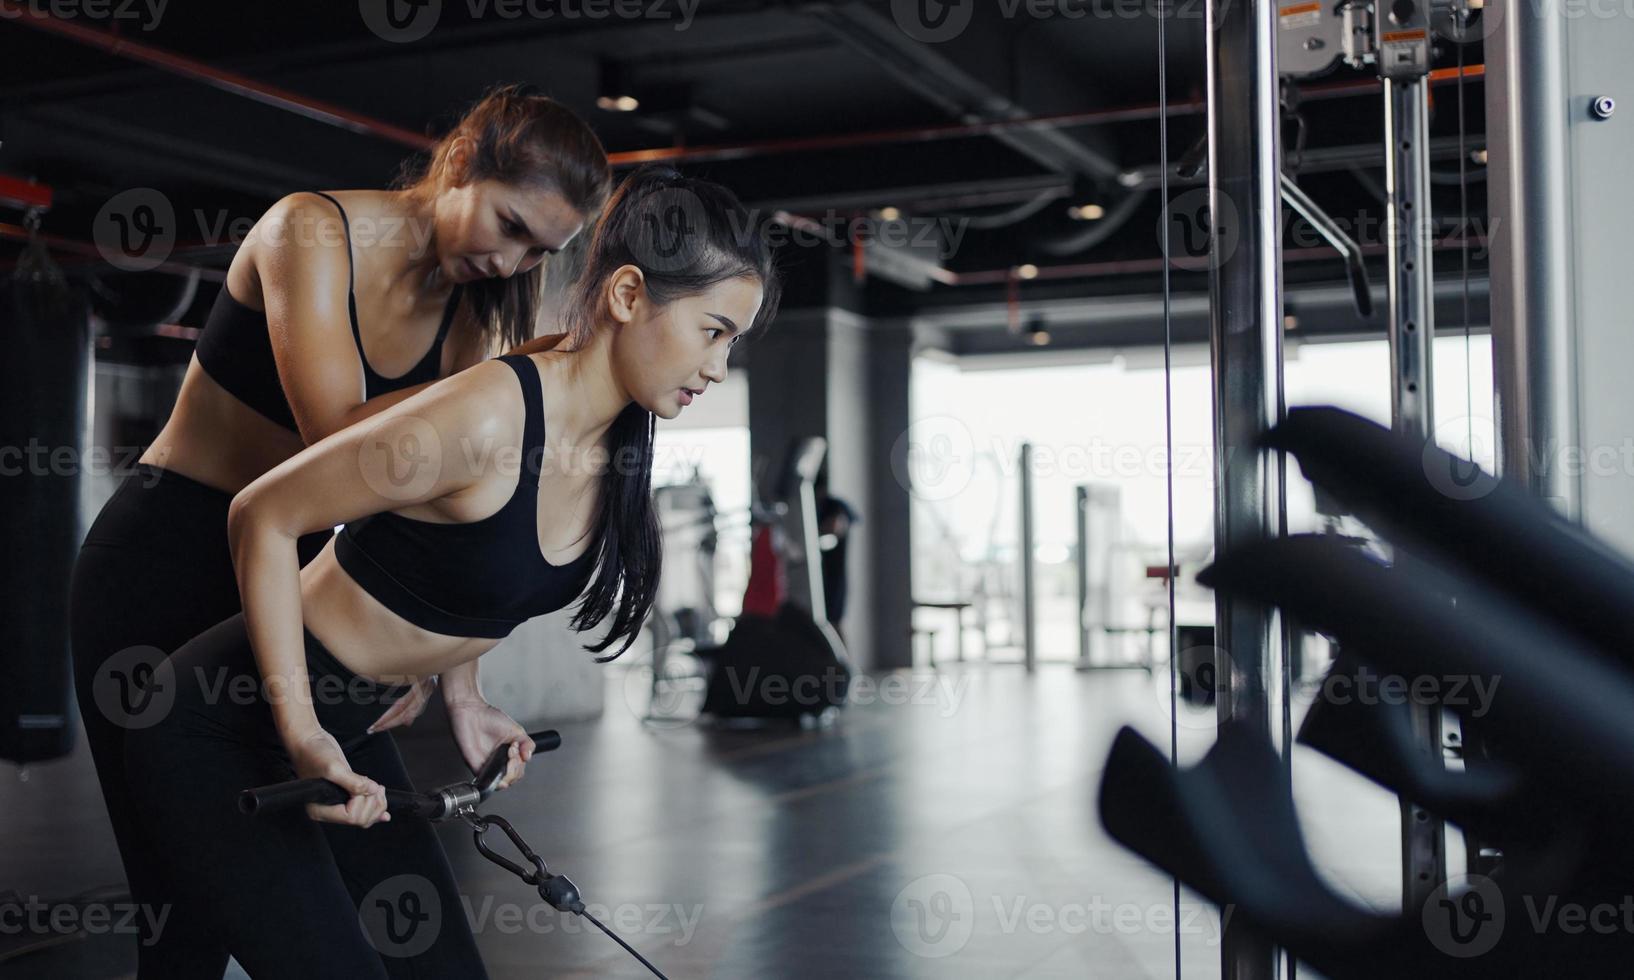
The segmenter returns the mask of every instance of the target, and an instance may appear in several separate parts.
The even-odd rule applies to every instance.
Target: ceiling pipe
[[[11,0],[0,0],[0,8],[11,22],[26,26],[289,112],[356,133],[375,136],[419,150],[431,148],[435,138],[184,56],[29,9]],[[974,137],[1020,129],[1103,125],[1160,118],[1160,108],[1155,102],[1132,106],[967,123],[947,124],[714,145],[661,147],[608,154],[611,165],[627,168],[650,162],[724,161],[780,154]],[[1379,94],[1383,85],[1376,77],[1304,87],[1300,95],[1303,102]],[[1206,107],[1202,99],[1171,102],[1167,109],[1171,116],[1200,115]],[[1428,75],[1431,86],[1457,82],[1457,68],[1436,70]],[[1484,64],[1464,67],[1465,78],[1483,78]]]
[[[0,223],[0,239],[26,243],[33,240],[40,240],[50,251],[89,260],[105,261],[101,251],[94,244],[47,233],[32,234],[23,226],[7,223]],[[153,267],[152,271],[159,271],[179,275],[190,276],[196,273],[202,279],[225,283],[227,275],[226,270],[206,266],[166,260]],[[15,266],[12,261],[6,268]]]
[[[1010,129],[1049,126],[1060,128],[1158,119],[1161,114],[1157,102],[1133,106],[970,123],[960,123],[757,141],[738,144],[664,147],[608,154],[615,166],[632,166],[650,162],[727,161],[775,154],[864,147],[895,143],[923,142],[988,135]],[[1376,97],[1382,90],[1382,82],[1375,78],[1308,87],[1301,90],[1301,102],[1319,101],[1367,95]],[[1168,111],[1171,116],[1201,115],[1206,107],[1203,99],[1169,102]],[[1430,85],[1454,84],[1458,79],[1458,69],[1441,69],[1429,74]],[[1482,64],[1464,67],[1464,77],[1473,79],[1485,76]]]
[[[1042,266],[1035,266],[1036,272],[1028,277],[1028,282],[1035,283],[1050,280],[1093,278],[1102,276],[1156,273],[1163,270],[1164,259],[1159,258],[1124,260]],[[1013,268],[959,272],[948,271],[939,279],[947,286],[969,286],[1008,284],[1016,274]],[[1337,250],[1323,245],[1298,249],[1285,249],[1282,254],[1285,262],[1319,261],[1345,258]],[[1482,248],[1486,243],[1482,240],[1458,239],[1435,243],[1436,251],[1460,249],[1468,245]],[[1361,248],[1362,253],[1368,255],[1383,255],[1387,253],[1386,245],[1368,245]]]
[[[128,40],[108,32],[89,28],[7,0],[0,0],[0,9],[11,22],[94,48],[106,53],[200,82],[216,89],[247,98],[312,120],[360,134],[375,136],[419,150],[430,148],[435,142],[431,137],[369,117],[337,105],[304,96],[276,86],[144,43]]]

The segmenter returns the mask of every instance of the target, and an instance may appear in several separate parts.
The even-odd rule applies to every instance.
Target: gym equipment
[[[483,856],[537,889],[540,896],[556,910],[582,916],[616,941],[654,975],[664,979],[664,973],[587,911],[577,887],[567,876],[552,873],[509,822],[499,815],[479,814],[476,809],[496,792],[508,765],[509,743],[496,747],[472,779],[453,783],[428,793],[385,789],[389,812],[413,814],[437,823],[460,818],[473,828],[475,846]],[[302,807],[309,802],[322,805],[345,803],[351,796],[345,789],[325,779],[298,779],[242,791],[238,804],[240,811],[251,816]],[[491,849],[483,837],[492,826],[500,828],[530,867],[526,868]],[[536,753],[559,749],[562,741],[558,731],[548,730],[530,734]]]
[[[197,267],[191,267],[183,274],[121,271],[99,271],[90,280],[91,307],[97,322],[99,334],[117,337],[151,336],[163,324],[173,323],[189,309],[197,293],[202,271]]]
[[[32,235],[11,275],[0,283],[0,317],[4,318],[9,347],[0,364],[0,447],[9,447],[0,457],[0,510],[8,552],[1,589],[6,627],[0,645],[0,757],[22,765],[63,757],[73,750],[76,722],[69,643],[68,586],[75,556],[85,531],[80,512],[80,492],[89,438],[88,398],[91,369],[90,319],[82,291],[71,285],[37,236],[40,214],[31,211],[25,222]]]
[[[776,501],[755,504],[756,527],[750,581],[744,608],[723,645],[694,651],[710,666],[702,711],[719,719],[778,719],[826,721],[844,704],[852,675],[842,640],[825,618],[814,485],[826,451],[826,440],[816,437],[795,441],[776,484]],[[763,603],[750,600],[765,595]]]
[[[1101,787],[1101,816],[1112,836],[1222,904],[1230,903],[1244,923],[1332,977],[1621,976],[1634,949],[1634,929],[1583,929],[1538,909],[1620,909],[1634,865],[1624,846],[1627,810],[1634,805],[1634,662],[1626,651],[1634,566],[1535,500],[1436,447],[1332,408],[1295,408],[1265,441],[1294,455],[1309,479],[1398,543],[1412,546],[1412,558],[1391,563],[1336,535],[1302,535],[1259,542],[1224,553],[1198,580],[1224,594],[1281,608],[1341,646],[1328,679],[1354,677],[1362,666],[1437,684],[1426,696],[1482,736],[1462,749],[1463,772],[1441,767],[1411,725],[1412,704],[1320,699],[1302,726],[1299,739],[1408,799],[1436,820],[1455,820],[1489,849],[1490,873],[1432,887],[1425,902],[1407,901],[1401,915],[1381,916],[1341,900],[1313,873],[1299,837],[1287,771],[1265,733],[1237,723],[1222,723],[1218,745],[1197,768],[1177,772],[1131,729],[1119,734]]]
[[[687,482],[655,488],[652,494],[662,533],[664,569],[674,571],[660,578],[652,619],[655,650],[664,650],[677,643],[708,647],[715,642],[713,627],[719,616],[715,604],[715,559],[718,543],[718,513],[708,484],[696,470]]]

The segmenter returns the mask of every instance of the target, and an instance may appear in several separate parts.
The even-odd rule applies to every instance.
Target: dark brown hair
[[[423,157],[409,161],[395,186],[412,194],[431,196],[450,184],[489,179],[544,192],[556,192],[591,223],[606,201],[611,184],[611,173],[604,147],[589,126],[568,108],[525,85],[513,84],[490,89]],[[540,307],[544,262],[528,272],[505,279],[483,279],[467,284],[465,293],[483,330],[485,349],[507,350],[531,338]],[[451,157],[455,145],[462,138],[469,142],[469,156],[462,172],[457,172]]]
[[[608,280],[626,264],[642,270],[647,294],[659,306],[703,292],[719,283],[738,278],[757,280],[763,287],[763,299],[755,320],[741,336],[760,333],[776,314],[781,286],[772,253],[752,215],[729,189],[710,182],[688,178],[667,167],[647,166],[629,176],[615,192],[594,235],[584,267],[569,294],[564,320],[568,336],[557,349],[572,352],[588,345],[605,302]],[[585,631],[611,615],[615,618],[607,638],[585,649],[598,653],[623,638],[624,644],[615,654],[596,658],[599,663],[616,658],[637,638],[654,600],[661,570],[662,542],[651,494],[655,415],[633,400],[612,423],[607,438],[609,464],[600,491],[598,572],[569,625]]]

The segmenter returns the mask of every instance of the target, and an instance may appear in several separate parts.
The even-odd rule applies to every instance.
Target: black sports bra
[[[279,378],[271,344],[266,313],[243,305],[223,284],[195,346],[201,368],[226,391],[262,415],[292,431],[299,431]],[[348,306],[354,340],[365,375],[365,399],[438,379],[442,349],[461,295],[461,287],[456,286],[448,300],[437,335],[429,350],[413,368],[398,377],[388,378],[375,372],[364,353],[355,298],[355,267],[349,270]],[[342,217],[350,260],[351,250],[349,219],[337,199],[322,191],[314,192],[334,203]]]
[[[514,493],[496,513],[475,522],[451,523],[428,522],[385,511],[347,523],[334,539],[337,563],[369,594],[410,623],[432,632],[461,637],[503,638],[524,621],[561,609],[585,591],[594,568],[600,542],[566,565],[549,564],[538,549],[537,488],[544,449],[545,427],[540,375],[536,364],[526,355],[510,354],[497,357],[515,372],[523,392],[525,408],[522,463]]]

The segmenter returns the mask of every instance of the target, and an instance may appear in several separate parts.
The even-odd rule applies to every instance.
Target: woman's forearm
[[[445,704],[451,705],[463,701],[485,701],[481,692],[478,673],[479,657],[444,672],[440,677],[440,685],[442,689]]]
[[[423,391],[435,384],[433,380],[391,391],[377,396],[355,406],[344,415],[336,429],[344,428],[371,417],[398,403]],[[331,433],[321,433],[325,437]]]
[[[278,732],[286,740],[319,727],[306,666],[299,562],[295,537],[256,519],[253,507],[240,506],[241,497],[235,499],[229,510],[229,543],[243,604],[247,632]]]

